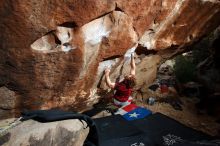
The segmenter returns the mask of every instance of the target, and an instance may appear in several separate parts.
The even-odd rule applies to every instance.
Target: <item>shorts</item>
[[[121,102],[117,100],[114,98],[113,99],[113,103],[117,106],[123,106],[131,104],[133,98],[130,96],[127,101],[123,102]]]

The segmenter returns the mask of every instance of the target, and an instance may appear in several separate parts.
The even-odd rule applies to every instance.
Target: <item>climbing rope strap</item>
[[[8,124],[8,125],[1,127],[0,128],[0,137],[1,137],[7,134],[9,130],[15,127],[21,123],[22,121],[21,122],[22,117],[21,117],[17,119],[11,123]]]

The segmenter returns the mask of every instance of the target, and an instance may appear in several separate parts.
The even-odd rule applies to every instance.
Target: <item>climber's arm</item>
[[[115,87],[115,83],[112,83],[109,76],[110,70],[111,69],[106,69],[105,72],[105,77],[107,85],[111,88],[114,88]]]
[[[131,64],[130,62],[131,67],[130,74],[134,76],[135,76],[135,71],[136,67],[133,54],[131,54]]]

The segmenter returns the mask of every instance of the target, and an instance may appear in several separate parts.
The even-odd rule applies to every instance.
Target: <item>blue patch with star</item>
[[[151,111],[144,108],[139,107],[129,112],[122,116],[127,120],[130,121],[140,119],[152,114],[152,112]]]

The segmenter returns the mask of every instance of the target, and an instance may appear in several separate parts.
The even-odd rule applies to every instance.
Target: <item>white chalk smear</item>
[[[132,53],[134,56],[135,49],[136,49],[138,44],[135,44],[135,46],[127,50],[127,51],[124,56],[125,61],[130,61],[131,55]]]
[[[113,60],[107,60],[99,63],[98,71],[99,73],[102,72],[107,68],[111,69],[113,65],[114,66],[117,62],[118,64],[119,58],[117,58]]]
[[[68,52],[73,49],[76,49],[76,47],[71,47],[69,44],[68,46],[64,46],[60,49],[63,50],[61,51]]]
[[[108,37],[110,32],[111,31],[106,30],[104,23],[103,24],[104,19],[98,19],[89,23],[84,26],[83,27],[83,31],[84,35],[85,43],[89,43],[93,45],[97,44],[101,42],[103,37]]]

